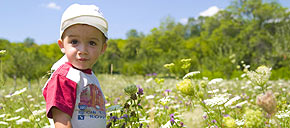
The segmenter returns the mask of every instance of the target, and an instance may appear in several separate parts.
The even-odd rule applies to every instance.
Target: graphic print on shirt
[[[83,88],[81,93],[80,96],[80,101],[78,105],[79,112],[78,115],[78,120],[84,120],[84,118],[99,119],[104,119],[106,118],[105,107],[105,103],[104,98],[102,92],[97,86],[93,84],[89,84]]]

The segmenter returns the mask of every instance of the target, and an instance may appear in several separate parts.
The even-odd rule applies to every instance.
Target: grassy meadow
[[[107,121],[108,127],[132,127],[173,128],[186,127],[192,128],[233,127],[247,128],[254,127],[270,127],[274,128],[281,127],[289,127],[290,122],[289,87],[290,81],[281,80],[273,81],[268,81],[267,77],[269,77],[270,70],[263,66],[260,70],[250,71],[242,76],[232,80],[225,80],[218,78],[210,80],[205,77],[202,80],[193,78],[200,72],[192,72],[187,74],[183,79],[167,78],[159,77],[158,74],[150,74],[146,76],[135,76],[113,75],[104,74],[97,76],[100,82],[107,101],[106,105],[107,109]],[[48,127],[49,123],[45,115],[45,103],[41,91],[46,78],[40,80],[40,85],[35,80],[29,90],[27,80],[21,79],[17,79],[17,86],[14,91],[14,83],[12,79],[8,79],[1,87],[0,92],[0,127]]]

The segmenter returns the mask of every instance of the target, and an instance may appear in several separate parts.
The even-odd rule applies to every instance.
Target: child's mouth
[[[87,61],[89,59],[83,58],[81,58],[77,60],[81,61]]]

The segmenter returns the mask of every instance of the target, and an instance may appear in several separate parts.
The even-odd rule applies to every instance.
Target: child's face
[[[69,62],[75,67],[79,69],[91,69],[96,62],[98,58],[101,54],[103,54],[106,49],[105,37],[103,36],[102,32],[97,29],[94,27],[87,25],[79,24],[75,24],[77,25],[73,25],[66,29],[63,35],[63,40],[58,40],[58,43],[63,53],[64,52],[65,53],[67,57]]]

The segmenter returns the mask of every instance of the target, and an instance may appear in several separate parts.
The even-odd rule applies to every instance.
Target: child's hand
[[[71,121],[71,117],[67,114],[55,107],[54,106],[51,110],[53,118],[55,124],[55,128],[72,128]]]

